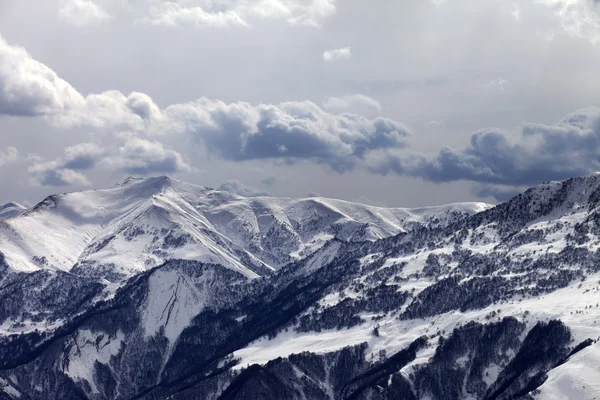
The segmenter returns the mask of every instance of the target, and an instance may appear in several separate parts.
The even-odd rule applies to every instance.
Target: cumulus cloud
[[[387,148],[400,148],[405,146],[405,140],[409,133],[408,128],[398,122],[382,117],[371,119],[355,114],[331,114],[310,101],[298,102],[288,102],[277,105],[263,104],[256,106],[241,102],[227,104],[223,102],[201,99],[195,102],[170,106],[164,112],[168,127],[163,127],[160,131],[180,131],[191,135],[203,143],[210,153],[232,161],[242,161],[263,159],[308,160],[328,165],[335,170],[341,172],[350,170],[372,150]]]
[[[99,6],[92,0],[64,0],[58,12],[59,17],[64,21],[70,24],[78,26],[83,26],[103,22],[110,19],[111,17],[106,11]]]
[[[86,177],[81,173],[74,170],[62,167],[60,162],[54,161],[49,162],[42,162],[33,164],[28,169],[34,183],[43,186],[50,186],[54,187],[67,186],[90,186],[90,183]]]
[[[166,149],[161,143],[128,136],[124,138],[121,144],[116,147],[104,146],[91,142],[78,144],[66,148],[62,157],[52,161],[46,161],[38,156],[30,157],[31,164],[29,168],[29,172],[35,182],[40,185],[47,186],[89,185],[89,181],[84,174],[85,171],[98,167],[108,171],[139,175],[147,175],[184,172],[192,169],[177,151]]]
[[[6,164],[12,163],[17,161],[19,158],[19,154],[18,149],[12,146],[9,146],[3,151],[0,150],[0,167]]]
[[[324,51],[323,55],[323,59],[327,62],[333,62],[333,61],[349,59],[352,55],[350,47],[343,47],[345,48],[341,48]]]
[[[160,109],[147,94],[133,92],[127,96],[118,91],[111,91],[83,96],[67,82],[59,77],[53,70],[36,60],[22,47],[10,45],[0,35],[0,115],[33,116],[45,116],[58,125],[67,127],[82,125],[103,128],[126,126],[142,130],[146,123],[160,118]]]
[[[68,127],[82,126],[114,131],[125,131],[152,135],[185,134],[204,144],[208,151],[228,160],[239,161],[263,159],[309,160],[328,165],[340,173],[354,168],[370,151],[389,148],[403,148],[409,129],[398,122],[382,117],[371,119],[361,115],[348,113],[334,114],[308,101],[253,105],[243,102],[228,103],[202,98],[192,102],[171,105],[161,110],[148,95],[135,92],[128,95],[113,91],[83,96],[44,65],[34,60],[22,49],[3,43],[4,53],[11,55],[10,65],[29,73],[14,73],[15,68],[2,68],[3,103],[12,107],[4,107],[5,112],[18,108],[21,115],[45,115],[56,125]],[[161,169],[165,171],[182,169],[185,164],[175,154],[161,151],[157,142],[141,142],[132,141],[121,150],[132,160],[125,168],[132,170],[151,171],[154,164],[146,166],[142,154],[152,153],[155,157],[160,152],[164,157]],[[344,99],[348,103],[369,102],[368,97]],[[370,101],[371,105],[377,108],[377,103]]]
[[[85,170],[93,168],[108,152],[95,143],[82,143],[76,145],[67,147],[65,150],[64,159],[61,167],[66,169],[77,170]]]
[[[178,3],[172,2],[165,2],[157,6],[151,6],[150,15],[142,21],[152,25],[175,26],[205,26],[218,27],[241,26],[249,26],[239,13],[235,10],[216,11],[214,12],[208,11],[200,6],[185,7]]]
[[[241,26],[246,27],[251,26],[254,20],[282,20],[292,24],[298,24],[316,26],[320,26],[321,22],[335,12],[335,0],[233,0],[225,2],[217,0],[189,0],[183,2],[165,1],[151,7],[149,15],[141,20],[145,23],[166,26],[194,26],[198,27],[205,26],[221,28],[235,26]]]
[[[67,148],[63,156],[54,161],[34,160],[29,172],[43,185],[87,184],[87,180],[82,172],[95,167],[141,175],[190,171],[191,167],[181,154],[152,139],[167,138],[172,141],[184,138],[190,138],[203,145],[209,155],[232,161],[277,160],[289,163],[308,161],[327,166],[340,173],[362,168],[378,174],[395,174],[420,178],[432,182],[470,181],[482,185],[475,191],[484,196],[502,197],[504,192],[545,181],[587,174],[600,169],[600,109],[592,108],[578,111],[551,125],[527,122],[517,134],[494,128],[481,129],[471,136],[470,143],[458,148],[444,147],[435,154],[424,154],[407,148],[409,129],[399,122],[383,117],[370,117],[341,110],[367,104],[377,111],[379,104],[363,95],[329,99],[322,108],[311,101],[303,101],[253,105],[245,102],[228,103],[204,98],[161,108],[146,94],[134,92],[128,95],[115,91],[83,96],[46,66],[36,61],[23,49],[0,40],[0,114],[47,117],[52,123],[68,127],[83,127],[101,130],[108,145],[85,143]],[[10,150],[8,158],[14,158],[16,153]]]
[[[229,180],[222,183],[218,188],[218,190],[225,191],[236,194],[243,197],[249,197],[272,196],[269,192],[254,188],[246,185],[236,180]]]
[[[326,110],[336,113],[347,113],[347,112],[359,114],[380,114],[382,111],[382,105],[376,100],[368,96],[361,94],[353,94],[351,95],[347,95],[340,97],[331,97],[324,101],[323,105]]]
[[[119,147],[118,152],[115,156],[109,157],[106,161],[109,166],[130,174],[139,175],[146,175],[183,172],[191,170],[190,166],[184,161],[180,153],[167,149],[160,142],[146,140],[135,137],[127,138],[123,145]]]
[[[81,171],[87,170],[92,168],[99,163],[106,154],[106,150],[94,143],[81,143],[76,145],[68,147],[64,150],[64,156],[54,161],[47,161],[35,154],[29,155],[28,158],[32,163],[28,169],[33,181],[37,184],[43,186],[69,186],[73,185],[86,186],[91,184]]]
[[[0,114],[9,115],[28,116],[45,115],[62,112],[72,107],[80,106],[83,102],[83,98],[72,86],[62,79],[53,71],[43,64],[33,59],[23,47],[9,45],[0,35]]]
[[[462,149],[442,148],[436,156],[428,156],[418,153],[393,154],[383,160],[374,157],[369,160],[372,170],[384,174],[392,172],[398,174],[419,177],[432,182],[447,182],[463,180],[487,184],[511,186],[516,187],[533,185],[544,181],[569,178],[573,176],[584,175],[600,170],[600,108],[589,108],[572,113],[553,125],[530,123],[524,124],[520,136],[514,139],[507,133],[499,129],[489,128],[474,133],[471,138],[470,145]]]

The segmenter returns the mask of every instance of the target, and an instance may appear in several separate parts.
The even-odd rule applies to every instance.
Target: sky
[[[465,201],[501,202],[537,183],[589,174],[600,169],[600,1],[589,0],[113,0],[0,0],[0,204],[11,200],[33,205],[49,194],[108,187],[130,176],[162,175],[247,196],[264,195],[293,197],[324,196],[390,207],[414,207]]]

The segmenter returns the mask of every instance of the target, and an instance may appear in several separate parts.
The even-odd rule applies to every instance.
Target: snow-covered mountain
[[[0,236],[0,368],[0,399],[517,399],[600,399],[600,175],[541,184],[498,206],[462,204],[416,210],[380,208],[321,198],[301,199],[247,198],[162,178],[130,179],[111,189],[52,196],[20,216],[2,222]]]
[[[0,206],[0,221],[15,217],[24,213],[27,209],[26,207],[20,204],[14,202],[10,202]]]
[[[16,271],[30,272],[41,269],[74,270],[77,274],[102,277],[111,280],[126,278],[160,265],[169,259],[183,259],[223,265],[251,278],[256,277],[311,254],[333,238],[348,241],[376,240],[410,230],[419,224],[445,225],[455,220],[491,207],[483,203],[468,203],[418,209],[388,209],[322,198],[293,200],[266,197],[246,198],[230,193],[188,184],[163,177],[144,179],[129,178],[114,188],[49,196],[30,210],[0,225],[0,247],[10,268]]]

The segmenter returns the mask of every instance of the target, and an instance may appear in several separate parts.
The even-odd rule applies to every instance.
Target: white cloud
[[[0,151],[0,167],[7,164],[15,162],[19,159],[19,154],[18,150],[14,147],[12,146],[8,146],[5,151]]]
[[[323,53],[323,59],[327,62],[331,62],[339,60],[349,59],[352,55],[350,47],[347,47],[343,48],[336,49],[330,50],[328,50]]]
[[[29,116],[40,115],[45,115],[62,112],[70,108],[79,106],[83,103],[84,99],[72,86],[62,79],[53,71],[43,64],[33,59],[23,47],[9,45],[0,35],[0,114]]]
[[[505,87],[509,84],[508,80],[502,78],[498,78],[488,82],[484,84],[484,86],[487,90],[494,91],[504,91]]]
[[[434,129],[443,128],[445,125],[445,121],[443,120],[431,120],[424,123],[425,126],[430,129]]]
[[[82,26],[103,22],[110,19],[111,17],[106,11],[99,6],[92,0],[64,0],[63,3],[58,12],[59,17],[64,21],[73,25]]]
[[[598,12],[598,2],[595,0],[536,0],[537,3],[543,4],[552,7],[560,21],[562,27],[568,34],[588,39],[593,43],[600,41],[600,15]]]
[[[105,165],[109,168],[136,175],[146,175],[183,172],[191,170],[191,167],[184,161],[182,155],[176,151],[167,149],[162,144],[156,141],[151,141],[135,137],[129,137],[125,141],[119,148],[117,154],[104,160]]]
[[[213,27],[250,26],[254,20],[282,20],[292,24],[320,26],[321,22],[335,12],[335,0],[233,0],[229,1],[213,0],[190,0],[182,2],[166,1],[150,7],[150,14],[141,20],[148,24],[168,26],[208,26]]]
[[[142,21],[153,25],[174,26],[205,26],[218,27],[241,26],[249,26],[237,11],[233,10],[210,12],[199,6],[186,7],[174,2],[166,2],[156,6],[151,7],[150,15]]]
[[[516,21],[520,21],[521,19],[521,9],[519,5],[515,4],[513,6],[512,16]]]
[[[323,105],[326,110],[336,113],[345,113],[347,112],[365,115],[376,115],[381,114],[383,108],[379,101],[363,94],[354,94],[350,95],[346,95],[341,97],[331,97],[324,101]]]
[[[32,163],[28,169],[34,183],[41,186],[67,186],[76,185],[81,186],[90,184],[83,172],[97,167],[107,171],[138,175],[168,174],[191,171],[191,167],[186,163],[180,153],[165,148],[163,144],[155,141],[151,141],[128,135],[122,135],[120,143],[111,138],[110,144],[103,146],[95,142],[80,143],[66,148],[62,156],[52,161],[47,161],[37,155],[30,155],[27,160]]]
[[[28,170],[32,178],[32,182],[37,185],[44,186],[89,186],[90,183],[86,177],[81,173],[71,169],[65,168],[57,161],[52,161],[50,162],[37,162],[31,165]]]
[[[22,49],[5,44],[0,54],[18,54],[8,61],[17,68],[0,70],[4,82],[2,95],[5,100],[0,104],[17,105],[20,115],[44,115],[53,123],[63,127],[85,127],[97,129],[104,133],[135,132],[138,136],[149,135],[161,136],[179,134],[187,135],[204,144],[208,151],[225,159],[237,161],[265,159],[308,160],[327,165],[341,172],[355,167],[370,150],[404,147],[409,131],[404,125],[389,119],[378,117],[372,119],[362,115],[346,113],[340,114],[330,112],[308,101],[253,105],[243,102],[229,103],[203,98],[190,102],[171,105],[162,110],[145,94],[134,92],[126,96],[117,90],[83,96],[44,65],[34,60]],[[115,162],[121,169],[140,173],[156,171],[173,172],[188,168],[179,154],[163,149],[161,143],[132,139],[119,149],[121,154]],[[331,99],[329,106],[336,107],[369,106],[377,111],[381,107],[376,101],[365,96],[350,96],[343,99]],[[0,112],[9,113],[15,108],[0,107]],[[60,167],[65,169],[66,160],[62,160]],[[78,162],[92,162],[89,157]],[[29,73],[13,73],[22,70]]]

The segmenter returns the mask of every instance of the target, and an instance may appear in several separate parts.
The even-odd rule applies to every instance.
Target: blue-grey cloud
[[[357,114],[331,114],[310,101],[282,103],[278,105],[262,104],[256,106],[241,102],[227,104],[223,102],[203,98],[193,102],[173,105],[166,108],[156,126],[156,131],[188,134],[204,144],[209,153],[231,161],[240,161],[278,159],[291,163],[301,160],[306,160],[330,166],[334,171],[347,172],[360,165],[368,153],[375,150],[392,148],[399,149],[406,146],[406,139],[410,134],[409,129],[401,123],[382,117],[371,119]]]
[[[497,185],[477,184],[473,187],[472,191],[475,195],[481,198],[487,198],[492,197],[501,202],[508,200],[521,193],[525,191],[528,187],[509,186]]]
[[[548,180],[565,179],[573,176],[589,174],[600,169],[600,109],[590,108],[572,113],[553,125],[525,123],[519,137],[513,138],[501,130],[492,128],[481,130],[473,134],[469,145],[461,149],[444,147],[434,156],[411,152],[393,154],[386,158],[372,160],[371,169],[382,174],[392,173],[417,177],[434,182],[468,181],[487,184],[515,186],[532,185]]]

